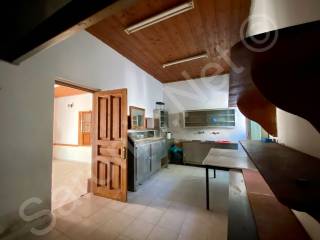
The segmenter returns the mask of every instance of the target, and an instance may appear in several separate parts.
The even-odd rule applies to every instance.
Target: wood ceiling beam
[[[35,0],[25,1],[12,0],[1,4],[0,13],[4,28],[2,31],[6,33],[2,35],[0,42],[0,59],[8,62],[17,64],[29,57],[42,50],[58,43],[64,40],[74,34],[95,24],[110,15],[136,2],[136,0],[121,0],[116,2],[115,0],[82,0],[78,1],[66,0],[57,1],[53,0],[47,0],[39,1]]]

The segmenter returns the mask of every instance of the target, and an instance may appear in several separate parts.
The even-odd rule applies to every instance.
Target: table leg
[[[216,178],[216,169],[214,169],[214,178]]]
[[[206,200],[207,210],[210,210],[209,195],[209,170],[207,166],[206,169]]]

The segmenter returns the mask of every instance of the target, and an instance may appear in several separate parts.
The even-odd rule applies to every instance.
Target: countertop
[[[162,137],[149,137],[151,138],[146,138],[135,140],[134,143],[139,144],[147,143],[152,142],[164,140],[166,140],[166,138]]]

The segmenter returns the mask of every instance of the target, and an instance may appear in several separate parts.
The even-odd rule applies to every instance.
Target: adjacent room
[[[0,140],[0,239],[101,240],[273,240],[284,239],[295,240],[320,239],[320,176],[320,127],[318,89],[320,46],[320,0],[314,0],[117,0],[71,1],[67,0],[19,1],[13,0],[1,5],[0,16],[4,18],[3,35],[0,41],[0,131],[3,136]]]
[[[88,193],[89,189],[89,181],[91,177],[92,151],[91,139],[92,113],[92,93],[78,89],[73,87],[56,84],[54,86],[54,107],[53,144],[52,177],[52,210],[56,209],[70,202],[71,202]]]

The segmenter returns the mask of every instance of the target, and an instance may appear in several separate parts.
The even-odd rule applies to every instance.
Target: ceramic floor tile
[[[60,235],[54,240],[71,240],[71,239],[64,235]]]
[[[64,205],[77,199],[82,195],[87,193],[87,182],[91,175],[91,164],[87,163],[75,162],[70,161],[58,160],[54,159],[52,163],[53,170],[52,171],[52,209],[56,209]]]
[[[111,216],[109,216],[109,220],[103,224],[98,226],[94,231],[89,232],[89,234],[85,235],[87,239],[98,240],[112,240],[117,238],[120,234],[120,233],[124,231],[129,224],[133,222],[134,218],[130,216],[120,212],[115,212],[115,214]],[[111,210],[109,211],[113,211],[115,210]]]
[[[66,214],[68,215],[55,214],[56,222],[56,228],[60,231],[64,233],[65,233],[76,226],[82,221],[85,219],[75,214]]]
[[[204,208],[197,207],[193,207],[191,208],[190,208],[187,214],[186,218],[200,223],[207,224],[211,222],[212,222],[212,217],[213,213],[212,212],[207,210],[203,207]]]
[[[28,240],[54,240],[58,239],[58,238],[63,236],[63,234],[57,230],[54,229],[49,232],[49,233],[42,235],[36,235],[30,232],[24,236],[23,235],[23,239]]]
[[[149,235],[148,240],[176,240],[178,237],[178,233],[174,231],[164,228],[157,226],[156,226]]]
[[[87,239],[94,240],[112,240],[116,239],[119,235],[118,233],[114,231],[110,231],[110,229],[102,228],[104,227],[100,227],[98,228],[92,232],[88,234]]]
[[[178,166],[170,165],[168,169],[164,169],[159,172],[152,178],[145,183],[142,188],[136,192],[128,194],[128,203],[124,203],[95,196],[91,194],[86,195],[74,202],[54,211],[57,217],[56,230],[61,232],[61,240],[80,240],[84,239],[103,240],[116,240],[169,239],[192,240],[227,239],[228,211],[228,174],[217,170],[217,179],[210,179],[211,212],[205,209],[205,182],[203,169],[187,166]]]
[[[124,236],[121,235],[117,237],[116,240],[132,240],[128,237]]]
[[[203,239],[205,240],[209,234],[210,227],[212,227],[211,225],[203,222],[200,222],[194,219],[187,218],[184,222],[182,226],[180,234],[181,234],[185,237],[193,237],[196,239]]]
[[[137,217],[138,216],[145,210],[146,206],[140,204],[136,204],[132,203],[133,204],[129,204],[124,208],[123,208],[122,212],[133,217]]]
[[[88,218],[77,224],[77,225],[70,229],[65,232],[65,235],[69,238],[73,240],[85,240],[89,238],[88,236],[99,227],[99,224],[98,224],[90,219],[91,218]]]
[[[168,209],[161,218],[158,224],[161,227],[170,229],[177,232],[180,232],[180,230],[185,218],[185,215],[180,213],[176,211],[170,210]]]
[[[81,198],[89,200],[94,204],[99,206],[100,207],[104,207],[112,202],[112,201],[113,200],[102,197],[91,194],[93,193],[89,193],[85,195]]]
[[[137,217],[138,219],[146,222],[154,224],[158,223],[161,217],[164,213],[164,210],[161,210],[156,208],[150,207],[146,207],[143,212]]]
[[[171,202],[171,201],[164,200],[164,199],[157,198],[153,200],[149,205],[151,207],[159,209],[164,211],[165,210],[170,206]]]
[[[178,236],[178,240],[207,240],[206,236],[194,234],[190,234],[180,233],[179,238]],[[214,239],[209,239],[212,240]],[[216,239],[219,240],[221,239]]]
[[[81,198],[79,202],[79,204],[76,208],[74,212],[80,216],[86,218],[93,215],[94,214],[98,212],[101,208],[102,207],[97,204],[96,205],[96,201],[93,201],[89,199],[83,199]]]
[[[228,231],[228,216],[225,214],[218,213],[220,214],[212,214],[211,219],[211,227],[208,232],[209,239],[217,239],[222,240],[227,239]]]
[[[132,224],[131,223],[125,231],[125,232],[120,235],[122,235],[129,238],[133,240],[143,240],[147,239],[148,235],[150,234],[154,227],[154,225],[140,220],[135,220]]]
[[[149,196],[142,195],[141,197],[140,195],[136,197],[129,201],[131,202],[128,203],[134,203],[147,206],[152,202],[154,198],[153,198]]]
[[[120,212],[115,210],[105,207],[101,209],[96,213],[90,217],[91,220],[97,223],[99,223],[103,224],[113,219],[113,218]]]
[[[124,210],[123,209],[128,206],[128,204],[127,203],[119,202],[121,201],[112,200],[112,202],[110,202],[107,206],[108,208],[118,211]]]
[[[102,228],[119,234],[125,230],[133,221],[134,223],[134,217],[128,215],[121,212],[118,212],[113,218],[101,227]]]

